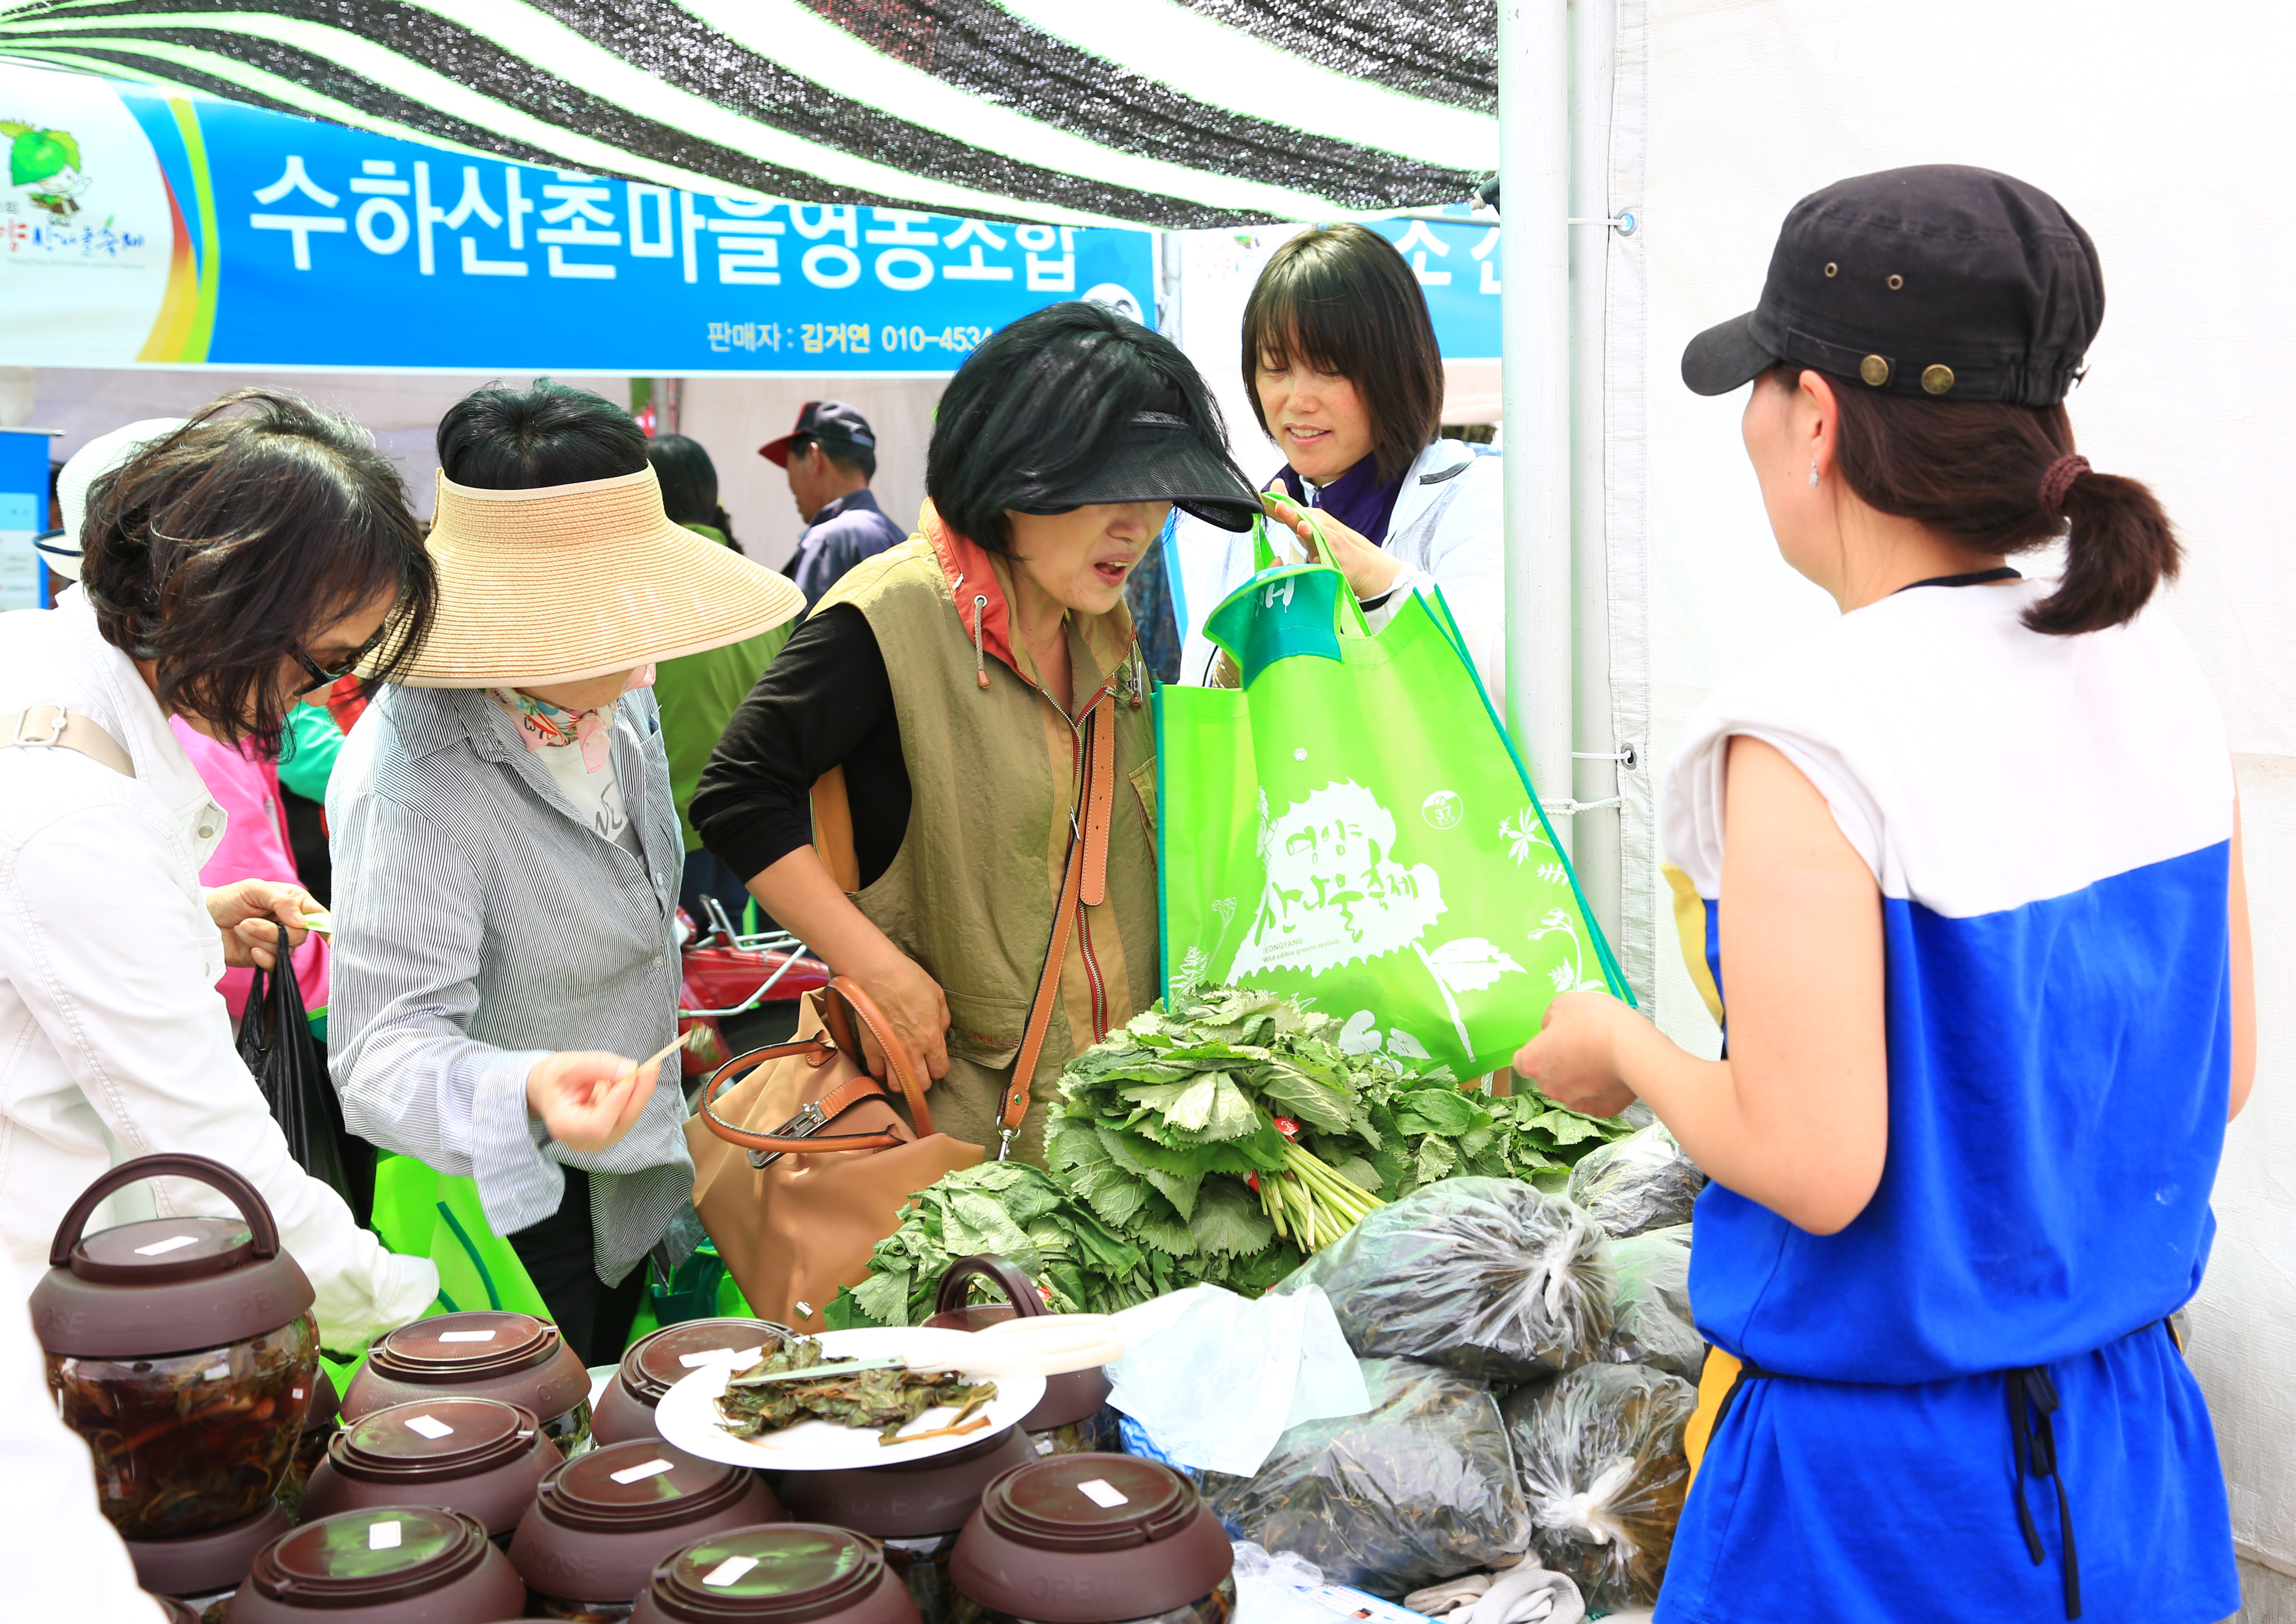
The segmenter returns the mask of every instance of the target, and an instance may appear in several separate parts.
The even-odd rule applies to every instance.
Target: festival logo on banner
[[[0,306],[9,313],[6,360],[20,364],[117,365],[140,359],[167,302],[171,261],[179,242],[167,186],[139,124],[102,81],[29,68],[0,72],[0,143],[4,143],[8,175],[0,198]]]

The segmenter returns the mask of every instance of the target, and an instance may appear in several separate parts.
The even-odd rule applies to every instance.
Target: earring
[[[1808,485],[1813,488],[1818,486],[1820,482],[1817,460],[1814,455],[1810,467],[1808,477]]]

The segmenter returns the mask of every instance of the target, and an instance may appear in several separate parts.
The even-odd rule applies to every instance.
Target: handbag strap
[[[1107,856],[1113,807],[1114,748],[1111,693],[1104,690],[1088,714],[1083,740],[1085,796],[1078,816],[1073,816],[1062,887],[1056,905],[1051,937],[1023,1037],[998,1113],[1000,1138],[996,1159],[1004,1160],[1028,1111],[1033,1078],[1057,1000],[1069,944],[1082,906],[1099,904],[1105,900]]]
[[[711,1109],[716,1097],[738,1077],[771,1060],[801,1056],[818,1067],[841,1053],[855,1062],[858,1074],[825,1092],[814,1105],[824,1124],[866,1098],[888,1096],[889,1090],[865,1069],[853,1021],[874,1037],[887,1057],[887,1069],[903,1093],[917,1138],[929,1137],[934,1130],[913,1059],[877,1007],[857,983],[840,976],[815,998],[827,1032],[807,1040],[751,1050],[731,1059],[715,1072],[702,1090],[699,1108],[709,1130],[718,1138],[752,1150],[808,1153],[890,1148],[904,1142],[898,1135],[883,1130],[866,1134],[792,1136],[757,1132],[726,1122]]]

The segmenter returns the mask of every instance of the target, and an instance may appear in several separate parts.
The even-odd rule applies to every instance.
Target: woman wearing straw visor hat
[[[336,955],[330,1063],[352,1130],[446,1173],[474,1179],[488,1220],[517,1253],[565,1336],[589,1364],[616,1356],[636,1312],[646,1253],[673,1230],[692,1236],[682,1095],[635,1062],[673,1039],[680,972],[673,930],[683,849],[651,681],[654,663],[753,637],[794,617],[803,599],[784,578],[667,519],[641,432],[626,413],[594,395],[544,385],[481,390],[453,407],[439,427],[439,505],[428,547],[440,582],[438,622],[422,656],[385,689],[346,743],[327,794],[335,863]]]
[[[2214,1231],[2209,1201],[2227,1122],[2247,1098],[2256,1060],[2253,983],[2235,789],[2224,724],[2198,659],[2154,598],[2180,550],[2153,495],[2076,455],[2064,403],[2103,314],[2101,268],[2088,236],[2053,198],[2005,175],[1939,165],[1851,178],[1804,199],[1788,216],[1757,309],[1692,341],[1682,371],[1706,396],[1748,387],[1741,432],[1784,559],[1838,600],[1841,619],[1727,680],[1692,717],[1669,772],[1665,838],[1700,937],[1685,955],[1728,1023],[1725,1060],[1695,1059],[1602,994],[1565,994],[1515,1065],[1565,1105],[1608,1114],[1641,1097],[1713,1180],[1699,1202],[1690,1293],[1712,1352],[1691,1439],[1705,1438],[1657,1610],[1668,1621],[2131,1619],[2204,1624],[2240,1607],[2226,1492],[2206,1408],[2168,1320],[2199,1285]],[[2006,559],[2064,535],[2062,579],[2029,582]]]
[[[1070,302],[1006,326],[971,355],[941,397],[928,454],[928,504],[918,535],[858,565],[820,601],[730,723],[693,804],[695,824],[770,913],[869,993],[935,1079],[934,1123],[956,1137],[1034,1159],[1041,1145],[1043,1112],[1029,1103],[1067,1060],[1158,996],[1153,721],[1123,585],[1177,504],[1234,530],[1247,526],[1257,503],[1225,453],[1218,413],[1189,362],[1169,341],[1099,306]]]

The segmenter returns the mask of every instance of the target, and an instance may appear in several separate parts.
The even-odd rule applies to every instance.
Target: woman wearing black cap
[[[942,397],[930,444],[922,534],[860,563],[823,599],[735,715],[702,779],[693,814],[707,845],[744,878],[766,910],[870,993],[935,1079],[934,1124],[957,1137],[1035,1158],[1044,1114],[1026,1110],[1034,1088],[1158,995],[1154,734],[1124,585],[1176,504],[1232,530],[1247,526],[1257,502],[1225,453],[1219,416],[1191,364],[1168,339],[1095,306],[1070,302],[1006,326],[970,356]]]
[[[2196,659],[2152,595],[2178,567],[2179,544],[2144,486],[2093,471],[2076,453],[2063,404],[2103,314],[2101,276],[2088,236],[2049,196],[2003,175],[1936,166],[1858,177],[1806,198],[1788,217],[1757,310],[1697,338],[1684,355],[1685,380],[1710,396],[1752,383],[1742,431],[1782,553],[1845,611],[1834,625],[1739,673],[1693,717],[1669,780],[1666,836],[1677,889],[1702,902],[1703,935],[1685,954],[1727,1025],[1725,1060],[1695,1060],[1602,995],[1566,994],[1516,1065],[1565,1104],[1607,1113],[1643,1098],[1714,1179],[1699,1204],[1691,1293],[1712,1354],[1691,1440],[1704,1450],[1673,1550],[1659,1619],[1695,1620],[2133,1617],[2201,1624],[2239,1607],[2225,1488],[2204,1403],[2167,1321],[2197,1287],[2214,1228],[2208,1204],[2227,1120],[2244,1104],[2255,1065],[2253,991],[2234,787],[2223,722]],[[2062,579],[2027,582],[2005,559],[2066,536]]]

